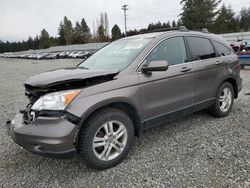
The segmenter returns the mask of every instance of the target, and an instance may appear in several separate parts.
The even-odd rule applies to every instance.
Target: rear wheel
[[[93,168],[100,169],[105,169],[116,165],[122,161],[127,155],[134,141],[134,130],[132,122],[128,116],[120,110],[111,108],[107,108],[99,111],[92,115],[83,126],[83,128],[80,133],[79,138],[78,150],[80,154],[84,159],[87,165]]]
[[[215,104],[211,107],[209,111],[212,116],[217,117],[224,117],[228,115],[232,108],[234,100],[234,92],[233,87],[230,83],[226,82],[220,86],[220,87],[218,91]]]

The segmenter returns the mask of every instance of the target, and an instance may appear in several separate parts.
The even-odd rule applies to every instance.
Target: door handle
[[[217,60],[215,64],[218,65],[222,64],[222,61]]]
[[[187,67],[183,67],[181,70],[181,72],[187,72],[191,70],[191,68]]]

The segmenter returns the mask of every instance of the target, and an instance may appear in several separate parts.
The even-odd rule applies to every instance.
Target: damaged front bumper
[[[61,117],[37,117],[32,123],[28,124],[24,124],[24,119],[23,121],[24,116],[22,113],[18,113],[12,121],[9,121],[6,123],[7,127],[9,136],[10,135],[14,142],[31,152],[44,156],[50,157],[63,158],[71,158],[75,155],[76,151],[74,144],[76,136],[78,132],[79,128],[78,126],[72,123]]]

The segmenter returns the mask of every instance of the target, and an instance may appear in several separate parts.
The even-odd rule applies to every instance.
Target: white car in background
[[[46,59],[44,58],[50,54],[48,53],[41,53],[37,55],[36,58],[36,59],[40,60],[41,59]]]

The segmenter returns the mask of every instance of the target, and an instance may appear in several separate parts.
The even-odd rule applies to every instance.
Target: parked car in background
[[[45,57],[49,55],[49,53],[39,53],[41,54],[37,54],[36,58],[39,60],[43,59],[47,58]]]
[[[234,52],[238,52],[240,49],[240,45],[234,42],[231,42],[230,45],[234,51]]]
[[[88,166],[99,169],[105,169],[116,165],[122,161],[127,155],[134,142],[135,136],[141,135],[141,131],[151,128],[176,117],[193,113],[197,111],[207,109],[211,115],[218,118],[227,116],[230,112],[234,102],[242,88],[242,80],[240,76],[240,64],[237,56],[224,39],[216,35],[205,32],[193,32],[183,28],[176,31],[144,34],[120,39],[106,46],[76,67],[61,69],[38,74],[28,79],[25,84],[25,92],[30,102],[13,120],[7,122],[8,131],[15,142],[30,151],[44,156],[63,157],[73,157],[75,153],[79,153],[85,161]]]
[[[250,51],[241,51],[236,54],[238,55],[241,67],[241,69],[245,69],[246,66],[250,66]]]
[[[66,53],[68,52],[62,52],[59,54],[59,58],[66,58],[67,54]]]
[[[85,59],[92,55],[91,54],[91,53],[87,51],[67,51],[63,52],[49,52],[39,53],[29,52],[21,54],[11,53],[5,53],[0,56],[0,57],[13,58],[17,58],[32,59],[36,59],[40,60],[45,59],[51,59],[68,58],[80,58]]]
[[[19,58],[24,58],[22,59],[28,58],[30,54],[23,54],[19,56],[21,57]]]
[[[250,40],[246,40],[248,41],[245,41],[245,48],[248,52],[250,49]]]
[[[78,52],[79,51],[74,51],[69,54],[69,58],[75,58],[75,57]]]
[[[77,53],[76,58],[87,59],[85,58],[89,57],[89,52],[88,52],[81,51]]]

